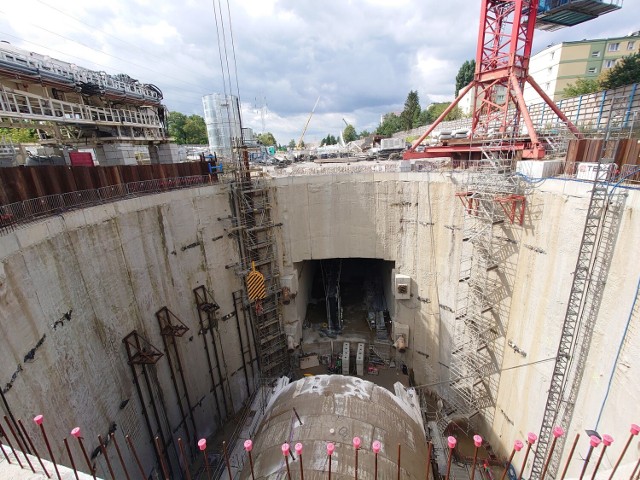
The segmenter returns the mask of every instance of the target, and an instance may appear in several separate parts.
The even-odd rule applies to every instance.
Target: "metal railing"
[[[3,235],[19,227],[45,217],[62,213],[66,211],[149,194],[160,193],[172,190],[210,185],[218,183],[216,176],[210,175],[169,178],[139,181],[113,185],[100,188],[45,196],[0,206],[0,235]]]

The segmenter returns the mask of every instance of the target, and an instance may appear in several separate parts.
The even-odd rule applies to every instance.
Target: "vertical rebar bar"
[[[62,480],[59,472],[57,464],[46,433],[43,422],[43,415],[37,415],[33,420],[40,428],[43,437],[45,442],[46,447],[50,456],[51,462],[53,463],[54,467],[58,480]]]
[[[514,446],[511,453],[509,458],[506,463],[502,474],[500,478],[500,480],[505,480],[509,466],[510,466],[516,452],[519,452],[524,446],[522,442],[523,441],[517,440],[514,442]]]
[[[289,459],[290,447],[288,443],[284,443],[281,447],[282,453],[285,458],[287,477],[288,480],[291,480],[291,475],[289,465]]]
[[[430,440],[427,445],[427,451],[426,480],[430,480],[430,476],[431,460],[432,444]]]
[[[584,463],[579,479],[581,480],[583,478],[594,449],[601,443],[601,439],[594,435],[590,435],[590,444],[588,452],[586,457]]]
[[[377,440],[372,443],[372,449],[374,453],[374,480],[377,480],[378,474],[378,455],[381,449],[381,443]]]
[[[190,472],[189,470],[189,466],[185,453],[183,442],[181,438],[179,436],[178,440],[179,448],[181,456],[181,459],[184,466],[184,470],[187,478],[187,480],[191,480]]]
[[[637,424],[632,424],[630,428],[630,435],[624,447],[613,468],[608,480],[612,480],[616,471],[624,456],[634,436],[637,436],[640,431],[640,426],[636,425]]]
[[[143,468],[140,460],[133,444],[129,435],[125,435],[125,439],[129,449],[133,456],[136,462],[142,480],[147,480],[147,477]]]
[[[527,447],[523,461],[518,478],[518,480],[522,480],[522,476],[525,468],[526,466],[526,462],[532,446],[535,442],[537,440],[537,436],[533,432],[529,432],[527,435]]]
[[[552,443],[550,447],[549,452],[545,461],[540,480],[544,480],[551,459],[557,442],[557,439],[564,434],[564,430],[559,426],[555,426],[552,432],[554,437]]]
[[[298,456],[300,463],[300,480],[304,480],[304,476],[303,463],[302,455],[303,447],[301,443],[296,443],[295,448],[296,453]]]
[[[112,480],[116,480],[114,472],[109,458],[107,454],[107,451],[105,446],[101,435],[98,435],[98,438],[100,449],[103,455],[112,479]]]
[[[358,452],[360,448],[361,444],[361,439],[358,437],[354,437],[353,440],[353,444],[355,452],[355,472],[354,476],[355,480],[359,479],[358,478]]]
[[[397,480],[400,480],[401,476],[401,445],[399,442],[397,452]]]
[[[592,475],[591,480],[595,480],[595,477],[599,468],[606,451],[607,447],[611,445],[613,442],[613,437],[607,434],[603,434],[602,438],[603,448],[602,452],[597,462],[593,472]]]
[[[560,480],[564,479],[568,469],[570,462],[572,458],[579,439],[580,435],[581,434],[577,433],[570,451],[566,461],[565,466],[562,473],[560,477]]]
[[[470,480],[474,480],[477,459],[477,455],[479,447],[482,445],[482,437],[479,435],[474,435],[473,439],[475,448],[474,449],[474,454],[471,472],[470,479]]]
[[[17,419],[19,427],[22,431],[35,455],[39,462],[47,478],[51,478],[51,477],[46,468],[28,433],[25,428],[23,424],[21,419]],[[26,460],[31,466],[31,463],[28,458],[26,454],[24,454]],[[15,438],[15,433],[14,436]],[[33,465],[32,468],[33,470]],[[11,425],[10,426],[11,429]]]
[[[636,477],[636,472],[639,470],[640,466],[640,458],[639,458],[633,470],[631,476],[630,474],[629,480],[634,480]]]
[[[0,425],[0,435],[6,440],[7,444],[10,448],[20,467],[20,468],[24,468],[9,438],[1,424]],[[32,470],[33,470],[35,474],[35,471],[32,466]],[[3,454],[4,452],[4,447],[3,449]],[[8,458],[7,461],[9,461]],[[6,452],[5,455],[6,457]]]
[[[164,451],[162,447],[161,441],[159,436],[155,436],[155,443],[160,461],[161,466],[165,479],[166,480],[171,480],[169,474],[167,467],[165,463],[165,459],[163,453]]]
[[[255,480],[254,470],[251,451],[252,451],[252,444],[253,446],[252,440],[249,439],[244,442],[244,448],[248,455],[250,465],[251,473],[252,480]]]
[[[446,473],[445,480],[449,480],[450,471],[453,453],[453,451],[456,445],[457,441],[455,437],[451,436],[449,436],[447,440],[449,449],[449,453],[447,463],[447,468]]]
[[[206,451],[207,443],[206,444],[206,439],[203,438],[198,441],[198,447],[203,453],[204,460],[205,470],[207,473],[207,480],[212,480],[211,479]]]
[[[335,449],[335,445],[332,443],[328,443],[327,446],[327,453],[329,458],[328,467],[328,479],[331,480],[331,460]]]
[[[66,436],[63,440],[67,453],[75,475],[76,480],[79,480],[79,478],[74,459],[71,452]]]
[[[2,452],[8,464],[11,464],[11,462],[4,448],[4,446],[0,441],[0,449]],[[5,435],[0,435],[0,436],[4,436]]]
[[[94,469],[88,456],[83,442],[83,438],[81,435],[81,431],[79,427],[75,427],[71,432],[71,435],[77,439],[79,444],[85,460],[89,469],[89,471],[92,476],[94,480],[96,479],[95,473],[95,469]]]
[[[116,450],[118,458],[124,473],[127,480],[131,480],[125,463],[122,456],[117,440],[115,436],[115,433],[112,432],[110,435],[111,440],[112,440]]]

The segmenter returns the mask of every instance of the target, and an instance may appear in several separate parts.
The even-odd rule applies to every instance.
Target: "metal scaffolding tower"
[[[483,159],[470,165],[466,173],[467,181],[456,195],[462,201],[464,208],[459,276],[456,301],[452,356],[450,366],[449,389],[444,395],[450,408],[448,414],[470,418],[479,413],[487,417],[492,417],[496,398],[509,311],[510,294],[509,284],[511,276],[508,270],[517,249],[512,230],[523,223],[526,198],[522,183],[515,174],[515,150],[501,149],[497,151],[492,143],[483,146]]]
[[[540,478],[544,463],[552,438],[551,434],[554,426],[559,425],[567,430],[570,426],[588,355],[593,331],[598,314],[614,249],[626,197],[626,193],[610,187],[608,183],[609,165],[613,162],[613,158],[604,158],[598,163],[575,270],[573,274],[573,280],[547,399],[531,473],[532,480]],[[565,436],[558,438],[556,447],[549,462],[548,473],[552,476],[556,474],[563,451]],[[607,142],[604,149],[605,156],[612,146]]]

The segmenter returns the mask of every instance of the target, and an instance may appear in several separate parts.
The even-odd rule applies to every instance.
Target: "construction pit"
[[[413,172],[363,171],[342,166],[340,171],[260,177],[259,182],[266,189],[273,228],[273,264],[263,273],[279,280],[278,320],[286,340],[291,381],[312,382],[311,374],[343,375],[336,363],[348,342],[350,367],[355,366],[358,343],[365,343],[362,376],[352,367],[345,375],[381,385],[397,395],[413,395],[422,408],[424,437],[405,461],[424,461],[420,468],[412,466],[402,478],[424,478],[426,442],[431,439],[446,467],[446,435],[457,436],[463,444],[476,432],[483,437],[483,451],[501,466],[510,455],[514,441],[541,429],[570,297],[575,293],[576,263],[583,248],[594,183],[557,178],[522,186],[526,202],[522,223],[497,204],[489,222],[464,196],[473,180],[466,171]],[[242,442],[267,429],[271,411],[280,404],[270,396],[286,387],[261,371],[264,355],[256,350],[255,303],[242,298],[247,272],[240,269],[232,183],[223,183],[136,197],[64,212],[4,233],[0,238],[0,302],[2,410],[9,423],[21,418],[40,455],[50,459],[38,427],[29,419],[42,413],[56,463],[71,467],[62,437],[68,436],[78,470],[90,473],[70,429],[80,425],[90,463],[98,478],[125,478],[123,471],[138,472],[136,461],[126,449],[126,435],[134,446],[145,475],[162,475],[162,457],[171,478],[185,478],[183,458],[189,458],[192,478],[207,478],[214,466],[223,478],[228,478],[219,440],[228,440],[230,464],[244,478],[250,478]],[[636,358],[640,350],[638,296],[639,265],[634,246],[640,236],[640,191],[623,185],[609,190],[603,202],[615,215],[599,230],[596,268],[591,270],[582,311],[598,303],[589,331],[577,340],[588,349],[569,368],[568,378],[581,367],[560,465],[564,465],[576,433],[583,434],[577,449],[582,459],[588,451],[585,429],[616,437],[599,469],[610,473],[624,448],[631,422],[638,421],[637,403],[640,396]],[[365,432],[353,421],[336,451],[353,460],[351,437],[362,436],[361,468],[370,473],[376,416],[373,406],[367,413],[373,427]],[[331,325],[323,271],[340,267],[341,325]],[[304,442],[304,427],[314,418],[302,416],[287,424],[287,435],[270,438],[269,445]],[[614,478],[628,478],[639,456],[636,436]],[[531,471],[535,451],[521,467],[523,452],[511,462],[519,473]],[[574,457],[566,478],[578,478],[585,462]],[[396,445],[383,445],[389,473],[393,470]],[[369,313],[381,309],[385,333],[370,323]],[[196,443],[199,438],[210,439],[206,466]],[[351,478],[353,472],[344,462],[334,478]],[[264,478],[287,474],[280,462]],[[327,456],[319,446],[316,468],[321,471]],[[291,476],[298,479],[299,460],[292,461]],[[122,465],[117,461],[116,442],[125,453]],[[474,323],[460,316],[477,309]],[[257,436],[253,456],[261,455],[257,448],[266,438]],[[401,435],[389,441],[410,448]],[[0,472],[15,469],[2,458]],[[490,293],[477,303],[478,288]],[[480,318],[485,318],[487,329],[479,333]],[[97,435],[109,440],[102,451]],[[329,433],[316,444],[333,441]],[[310,449],[304,461],[315,462]]]

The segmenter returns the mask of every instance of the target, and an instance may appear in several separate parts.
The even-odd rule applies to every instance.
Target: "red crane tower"
[[[500,136],[514,138],[521,134],[522,121],[526,127],[527,137],[515,142],[515,148],[523,150],[523,158],[541,159],[546,151],[538,136],[525,104],[523,94],[525,83],[529,83],[575,136],[580,137],[579,131],[528,73],[536,19],[540,21],[538,28],[552,30],[581,23],[621,7],[622,0],[482,0],[474,80],[469,84],[416,142],[404,154],[404,159],[427,158],[467,152],[478,152],[482,149],[478,143],[474,147],[473,139],[480,139],[493,131]],[[474,99],[471,132],[472,141],[462,145],[429,147],[417,152],[418,147],[469,91],[473,91]],[[496,100],[497,89],[505,91],[505,102],[500,104]]]

